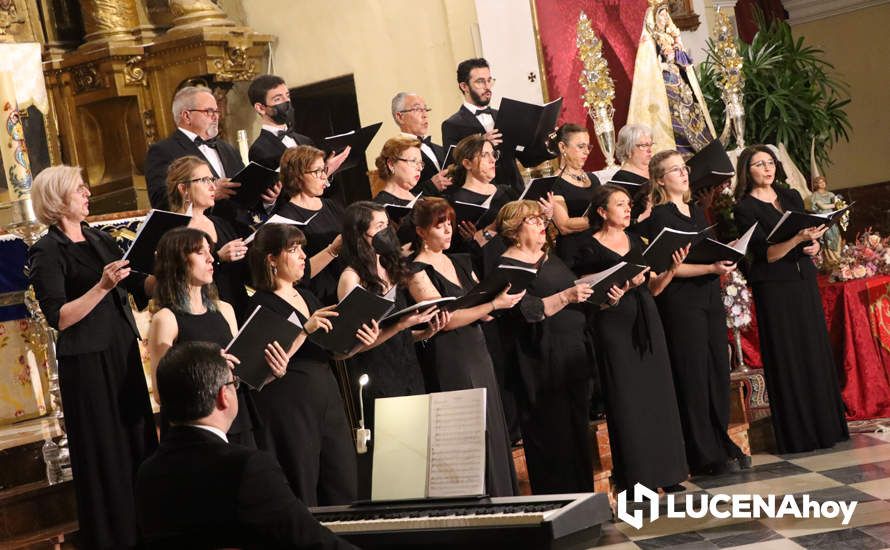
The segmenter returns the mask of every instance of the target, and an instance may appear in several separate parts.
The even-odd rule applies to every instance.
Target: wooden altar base
[[[68,481],[54,485],[47,484],[42,449],[46,437],[58,438],[61,434],[55,419],[40,418],[20,423],[0,427],[0,549],[58,549],[71,547],[66,541],[78,528],[73,482]]]

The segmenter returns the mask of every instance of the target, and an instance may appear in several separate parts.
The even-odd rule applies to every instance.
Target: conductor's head
[[[165,415],[173,425],[190,424],[201,424],[215,427],[224,432],[228,431],[238,411],[237,389],[239,381],[226,359],[222,356],[220,347],[215,344],[197,341],[179,344],[171,348],[160,361],[157,370],[157,384],[161,405]]]

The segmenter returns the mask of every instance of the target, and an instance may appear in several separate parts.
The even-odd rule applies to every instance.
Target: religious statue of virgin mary
[[[667,149],[676,149],[687,158],[714,140],[715,132],[695,75],[691,58],[681,42],[679,30],[671,19],[668,2],[661,0],[649,0],[637,53],[627,122],[645,124],[653,129],[654,152]]]

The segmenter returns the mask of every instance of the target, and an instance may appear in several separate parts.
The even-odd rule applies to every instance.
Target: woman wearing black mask
[[[357,286],[394,300],[393,312],[408,307],[407,293],[403,285],[408,275],[408,268],[401,254],[398,239],[383,207],[367,200],[351,204],[346,210],[343,221],[341,258],[345,267],[340,277],[337,293],[340,300]],[[421,394],[425,393],[424,381],[414,346],[415,341],[428,339],[450,320],[450,314],[437,311],[435,306],[406,317],[400,322],[382,329],[376,343],[359,350],[347,363],[351,387],[363,373],[370,375],[363,402],[366,427],[374,429],[374,402],[376,398]],[[359,459],[359,498],[369,489],[370,462],[363,460],[368,454]],[[424,330],[409,330],[417,325],[425,325]],[[356,397],[358,387],[349,393]]]

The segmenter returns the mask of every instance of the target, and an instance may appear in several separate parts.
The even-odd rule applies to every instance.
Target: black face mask
[[[388,227],[375,234],[371,243],[374,250],[379,255],[384,256],[399,253],[400,244],[392,231]]]
[[[265,105],[267,114],[276,124],[283,125],[290,125],[291,121],[291,117],[293,110],[291,103],[289,101],[274,105]]]

